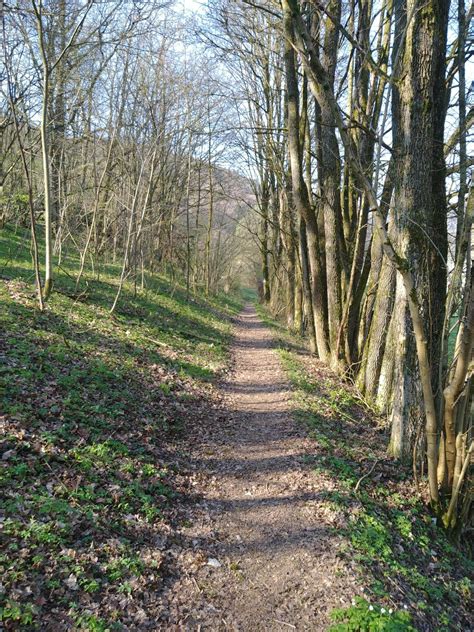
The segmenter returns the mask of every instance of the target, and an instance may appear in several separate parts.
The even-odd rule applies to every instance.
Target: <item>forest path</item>
[[[257,315],[253,306],[247,305],[237,321],[233,350],[233,371],[222,387],[226,411],[219,423],[212,426],[200,447],[197,490],[203,500],[200,504],[201,515],[186,532],[188,540],[204,557],[198,568],[174,586],[174,614],[167,629],[206,630],[323,630],[327,628],[329,610],[340,604],[339,597],[354,589],[337,552],[342,541],[334,532],[334,522],[326,501],[327,485],[314,473],[310,458],[314,453],[314,443],[291,417],[291,392],[276,351],[272,347],[272,335]]]

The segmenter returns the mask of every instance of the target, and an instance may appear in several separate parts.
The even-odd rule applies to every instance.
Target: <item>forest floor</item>
[[[471,631],[472,563],[446,537],[426,508],[425,481],[416,490],[411,470],[386,456],[387,425],[362,403],[353,389],[306,352],[305,345],[260,310],[247,306],[240,315],[240,299],[187,297],[180,284],[148,274],[143,290],[128,282],[114,317],[110,315],[120,264],[101,266],[76,289],[77,257],[64,257],[46,312],[36,310],[27,232],[4,230],[0,241],[0,629],[57,631],[172,630],[376,630]]]

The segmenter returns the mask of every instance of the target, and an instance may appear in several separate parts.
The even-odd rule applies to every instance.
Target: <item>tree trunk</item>
[[[446,284],[447,235],[442,132],[444,128],[445,104],[438,92],[443,95],[444,63],[447,17],[447,6],[437,0],[395,0],[396,27],[395,40],[401,47],[400,63],[395,70],[398,80],[393,89],[393,120],[394,154],[396,168],[394,195],[395,220],[398,236],[398,254],[405,258],[413,273],[428,352],[433,392],[439,394],[438,369],[439,357],[438,344],[442,330]],[[397,327],[401,341],[397,356],[396,381],[400,386],[400,394],[394,398],[395,405],[392,415],[393,428],[391,446],[392,454],[409,455],[412,450],[411,439],[413,435],[408,429],[423,416],[423,398],[421,389],[416,387],[420,382],[417,358],[410,321],[402,289],[397,287]],[[407,14],[413,16],[407,24]]]
[[[299,96],[295,55],[292,44],[294,37],[292,20],[290,8],[286,0],[282,3],[284,8],[285,48],[285,65],[287,86],[288,130],[288,137],[292,184],[294,202],[300,218],[304,220],[307,230],[309,257],[311,268],[312,299],[318,351],[319,357],[323,360],[329,359],[329,348],[327,343],[323,311],[321,289],[321,273],[318,259],[317,226],[314,212],[310,205],[307,187],[303,177],[302,168],[302,155],[300,143]]]

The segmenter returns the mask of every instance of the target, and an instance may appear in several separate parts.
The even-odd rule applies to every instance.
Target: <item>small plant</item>
[[[100,588],[100,583],[95,579],[83,579],[79,582],[81,586],[85,592],[92,593],[97,592]]]
[[[133,591],[133,589],[131,585],[128,581],[125,581],[118,586],[117,591],[124,594],[130,595]]]
[[[167,396],[169,396],[171,393],[171,389],[172,391],[171,385],[165,382],[163,382],[159,384],[159,387],[163,394]]]
[[[458,591],[464,598],[468,599],[472,593],[473,585],[472,581],[467,577],[464,577],[464,578],[458,581],[456,587]]]
[[[386,526],[376,517],[365,512],[363,512],[360,516],[351,534],[351,542],[355,549],[365,556],[365,555],[372,559],[378,559],[386,561],[390,561],[393,557],[391,545],[391,539]]]
[[[32,624],[35,612],[35,608],[33,604],[27,603],[23,605],[9,599],[4,606],[0,608],[0,622],[12,625],[13,623],[26,626]]]
[[[88,613],[81,614],[74,612],[72,615],[78,629],[86,630],[89,632],[109,632],[112,628],[106,621]]]
[[[404,611],[400,611],[394,612],[390,609],[372,605],[366,600],[356,596],[349,608],[338,609],[332,610],[331,617],[335,623],[329,628],[329,632],[416,632],[415,628],[411,624],[411,617],[409,613]]]
[[[141,575],[144,569],[144,565],[142,561],[135,556],[131,557],[126,557],[118,558],[110,562],[107,566],[107,575],[109,580],[113,582],[124,578],[129,575],[135,576],[137,577]]]
[[[149,477],[155,476],[159,474],[159,472],[155,465],[149,463],[145,463],[142,467],[142,472],[144,476]]]

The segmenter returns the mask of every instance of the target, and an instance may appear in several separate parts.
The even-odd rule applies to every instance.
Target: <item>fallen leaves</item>
[[[229,326],[218,322],[203,303],[190,309],[178,300],[156,295],[156,306],[149,319],[123,325],[119,316],[112,322],[104,309],[86,301],[73,307],[65,297],[55,295],[43,315],[34,310],[32,297],[15,291],[15,283],[0,288],[6,310],[1,314],[4,336],[0,336],[0,388],[5,395],[0,424],[0,480],[3,502],[0,522],[2,590],[0,594],[0,618],[7,629],[31,625],[51,629],[69,628],[105,630],[116,624],[135,629],[158,619],[164,609],[160,591],[186,559],[183,549],[174,545],[184,501],[191,488],[175,439],[182,430],[193,432],[212,407],[212,385],[205,381],[214,374],[208,366],[222,364],[223,352],[204,342],[197,357],[195,346],[179,334],[157,343],[169,334],[163,329],[158,301],[164,301],[176,311],[169,327],[177,327],[186,311],[186,327],[226,339]],[[206,563],[192,552],[190,564]]]

